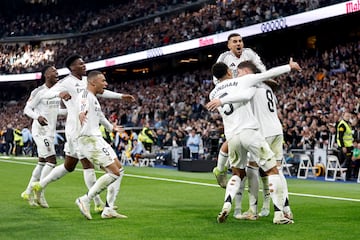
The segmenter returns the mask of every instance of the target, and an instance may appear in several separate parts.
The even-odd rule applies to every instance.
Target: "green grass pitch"
[[[251,240],[277,240],[281,239],[298,240],[335,240],[360,239],[360,183],[328,182],[310,179],[304,180],[293,178],[288,178],[291,206],[294,214],[295,224],[291,225],[272,225],[272,213],[269,217],[261,218],[257,221],[241,221],[234,219],[231,214],[224,224],[216,223],[216,217],[222,207],[224,196],[224,189],[218,187],[212,173],[199,173],[181,172],[173,169],[125,167],[125,172],[117,202],[120,213],[127,215],[129,219],[103,219],[92,210],[93,220],[86,220],[80,213],[75,203],[75,199],[86,192],[82,173],[80,168],[48,186],[46,190],[46,197],[50,206],[49,210],[31,206],[19,196],[26,187],[37,159],[19,159],[0,157],[0,201],[1,205],[0,218],[0,240],[15,239],[52,239],[56,240],[63,239],[71,240],[82,239],[102,239],[106,240],[117,239],[145,240],[168,239],[205,239],[224,240],[228,239]],[[243,209],[246,210],[248,203],[247,192],[243,201]],[[105,192],[101,196],[105,200]]]

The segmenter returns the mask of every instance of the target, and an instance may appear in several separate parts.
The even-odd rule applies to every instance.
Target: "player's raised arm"
[[[271,69],[261,73],[260,74],[255,65],[255,64],[250,61],[246,61],[239,64],[238,67],[239,77],[234,79],[238,80],[236,81],[240,81],[243,83],[238,87],[241,88],[248,88],[256,85],[271,78],[273,78],[285,73],[287,73],[293,70],[301,71],[301,68],[297,62],[294,62],[292,58],[290,58],[289,64],[284,65],[272,68]]]

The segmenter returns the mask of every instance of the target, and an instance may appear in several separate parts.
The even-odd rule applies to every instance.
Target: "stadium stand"
[[[184,41],[253,24],[310,10],[330,4],[343,1],[320,1],[316,4],[310,4],[306,1],[287,1],[283,2],[263,1],[245,1],[241,0],[224,4],[219,0],[216,5],[213,1],[175,1],[175,5],[165,3],[160,1],[158,6],[147,1],[142,1],[135,5],[131,0],[126,4],[114,5],[114,1],[105,1],[102,10],[98,10],[99,5],[93,2],[74,17],[66,11],[68,1],[64,1],[64,4],[34,7],[33,14],[28,15],[21,11],[28,11],[27,5],[20,9],[20,14],[14,19],[10,19],[5,16],[15,16],[13,13],[4,15],[0,20],[0,33],[6,36],[31,35],[27,38],[3,37],[0,42],[7,43],[0,46],[0,57],[1,63],[0,74],[32,72],[39,70],[43,64],[55,63],[57,67],[62,66],[63,60],[74,51],[83,56],[86,62],[132,53],[165,45]],[[125,10],[131,14],[132,10],[136,12],[142,12],[142,8],[150,3],[148,14],[140,16],[140,20],[122,19]],[[198,3],[213,2],[203,6]],[[74,5],[74,9],[81,9],[81,6]],[[121,24],[117,24],[119,20],[124,22]],[[93,28],[88,27],[93,24]],[[104,26],[103,22],[107,22]]]
[[[282,84],[276,92],[279,103],[279,115],[284,127],[285,141],[285,150],[300,149],[304,150],[327,146],[329,139],[329,127],[334,125],[338,120],[342,111],[347,109],[354,113],[353,123],[357,136],[359,132],[359,119],[360,115],[359,94],[360,71],[359,67],[360,55],[360,41],[348,35],[344,35],[341,43],[323,46],[312,49],[300,45],[296,52],[302,52],[297,57],[304,70],[301,74],[290,74],[277,80]],[[136,107],[114,101],[102,102],[105,112],[108,116],[115,115],[118,123],[130,127],[143,125],[145,119],[149,119],[154,126],[157,118],[164,122],[164,129],[169,132],[178,146],[184,146],[188,127],[195,127],[204,141],[204,157],[209,156],[209,152],[212,146],[211,136],[215,128],[217,143],[221,140],[222,126],[220,116],[216,114],[210,114],[205,109],[199,114],[193,114],[191,106],[195,99],[199,98],[203,106],[207,101],[207,96],[212,87],[212,83],[208,65],[197,70],[191,69],[173,69],[172,74],[164,73],[146,78],[134,78],[121,81],[110,81],[110,89],[128,92],[138,97]],[[224,28],[205,28],[190,36],[174,38],[164,43],[161,31],[153,35],[156,43],[150,43],[129,33],[150,33],[154,29],[149,27],[154,22],[139,24],[134,27],[94,34],[52,42],[46,42],[22,45],[6,44],[1,45],[1,73],[17,73],[35,70],[46,62],[56,61],[58,65],[62,65],[62,59],[73,50],[66,46],[72,46],[89,61],[110,56],[125,54],[143,49],[190,39],[231,28],[226,27],[228,6],[216,5],[205,5],[200,10],[181,14],[177,13],[160,17],[160,22],[178,24],[185,22],[190,27],[188,32],[192,33],[194,16],[199,15],[205,20],[208,15],[226,17],[218,24]],[[0,111],[2,115],[1,129],[5,128],[10,123],[16,122],[23,126],[29,126],[29,119],[23,116],[22,112],[26,96],[37,83],[18,84],[19,91],[11,91],[11,85],[1,89],[10,90],[1,92],[0,100]],[[269,56],[275,52],[269,50],[267,55],[264,50],[264,60],[269,68],[286,62],[289,54]],[[25,68],[22,64],[18,67],[14,67],[10,62],[16,59],[8,56],[18,56],[22,58],[26,52],[30,55],[37,55],[39,59],[29,59],[29,63],[36,64]],[[244,22],[250,24],[264,19],[257,17],[246,16]],[[276,13],[289,14],[294,14],[295,8],[287,7]],[[101,53],[88,51],[98,50],[99,40],[104,48]],[[295,10],[307,11],[310,7],[299,7]],[[255,1],[251,3],[261,3],[266,5],[267,1]],[[234,4],[244,4],[244,1],[234,1]],[[301,143],[302,138],[306,138],[306,144]],[[63,125],[63,121],[59,121],[59,129]],[[319,7],[323,3],[328,1],[319,1]],[[237,29],[240,25],[230,25]],[[43,46],[41,50],[33,46]],[[11,97],[13,101],[5,101]],[[139,45],[135,45],[136,39]],[[334,3],[339,1],[329,1]],[[296,1],[300,3],[305,1]]]

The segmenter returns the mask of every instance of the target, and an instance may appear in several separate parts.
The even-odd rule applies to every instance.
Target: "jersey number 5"
[[[234,108],[232,104],[231,103],[229,104],[224,104],[222,107],[223,110],[224,108],[224,114],[226,115],[230,115],[234,112]],[[229,94],[227,93],[222,94],[219,98],[222,98],[226,96],[227,95]]]

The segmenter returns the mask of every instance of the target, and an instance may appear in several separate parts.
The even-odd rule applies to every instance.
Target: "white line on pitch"
[[[213,187],[219,187],[219,185],[215,184],[202,183],[198,182],[189,181],[172,179],[166,178],[153,177],[149,176],[145,176],[129,174],[125,174],[125,175],[130,177],[146,179],[162,181],[181,183],[189,184],[193,185],[197,185]],[[345,201],[360,202],[360,199],[348,198],[337,197],[327,196],[309,194],[295,193],[290,193],[289,191],[289,195],[317,198],[328,199]],[[18,164],[27,165],[36,165],[35,163],[27,162],[22,162],[11,160],[5,160],[7,159],[11,159],[10,157],[2,156],[0,156],[0,162],[14,163]],[[82,169],[74,169],[77,171],[82,171]],[[98,173],[103,173],[103,171],[95,171]],[[30,159],[28,158],[16,158],[19,159]],[[36,159],[37,158],[32,158],[32,160]]]

